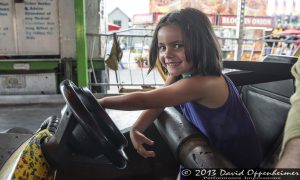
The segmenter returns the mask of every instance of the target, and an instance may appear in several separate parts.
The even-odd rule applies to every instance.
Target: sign
[[[244,26],[247,27],[267,27],[272,28],[274,23],[274,21],[272,17],[261,17],[263,16],[258,17],[250,16],[246,16],[244,19]],[[220,17],[219,15],[218,25],[223,26],[236,26],[237,17],[236,16],[226,15],[221,15]]]
[[[149,0],[149,11],[153,13],[157,13],[158,12],[163,13],[167,13],[171,11],[180,9],[188,7],[190,7],[198,9],[207,14],[222,15],[236,15],[237,13],[238,1],[236,0]],[[288,1],[299,2],[299,0],[246,0],[245,9],[245,15],[248,16],[266,16],[267,5],[272,1]]]
[[[33,53],[38,55],[39,54],[44,55],[59,54],[59,34],[58,23],[57,0],[49,0],[45,1],[37,0],[24,0],[24,3],[16,3],[17,15],[17,20],[21,20],[23,22],[18,22],[20,29],[18,35],[18,39],[20,42],[19,50],[22,55],[29,55]]]
[[[56,55],[60,54],[59,47],[59,34],[58,13],[58,9],[57,0],[27,0],[21,1],[5,0],[1,0],[0,5],[0,56],[3,55],[5,56],[10,55]]]
[[[155,24],[157,24],[160,20],[160,19],[167,14],[164,13],[155,13]]]
[[[16,70],[30,70],[30,65],[27,63],[16,63],[13,65],[13,69]]]
[[[216,15],[207,15],[212,25],[216,25]]]
[[[138,24],[153,24],[153,23],[157,24],[160,20],[162,17],[166,15],[166,13],[149,13],[151,14],[146,14],[134,15],[133,20],[133,24],[137,25]],[[216,15],[207,15],[212,24],[212,25],[216,25]]]
[[[133,16],[133,23],[134,25],[145,24],[153,24],[154,22],[153,14],[151,13],[147,14],[138,14]]]
[[[169,0],[165,1],[165,0],[164,1],[160,0],[150,0],[150,12],[156,13],[155,12],[163,13],[167,13],[173,10],[177,9],[181,9],[183,7],[182,4],[182,0]]]
[[[0,55],[3,54],[8,55],[17,53],[15,40],[14,33],[13,23],[12,6],[12,2],[14,1],[8,0],[1,0],[0,5]]]

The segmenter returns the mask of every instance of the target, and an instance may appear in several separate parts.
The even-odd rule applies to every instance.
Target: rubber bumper
[[[175,157],[184,167],[189,168],[234,168],[234,165],[223,156],[209,144],[205,136],[197,129],[190,123],[186,120],[184,116],[173,107],[167,107],[164,111],[158,118],[154,123],[162,137],[166,142],[169,146]]]

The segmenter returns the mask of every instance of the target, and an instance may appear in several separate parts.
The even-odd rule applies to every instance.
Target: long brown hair
[[[156,62],[158,58],[158,39],[157,35],[161,27],[168,25],[175,25],[182,29],[183,36],[183,42],[185,50],[185,54],[187,61],[192,61],[194,66],[194,74],[207,75],[214,75],[219,76],[221,75],[222,65],[221,53],[220,46],[211,24],[208,18],[204,13],[199,10],[192,8],[184,8],[186,9],[177,10],[169,13],[162,18],[157,25],[154,33],[150,49],[149,59],[150,63],[149,72],[155,67]]]

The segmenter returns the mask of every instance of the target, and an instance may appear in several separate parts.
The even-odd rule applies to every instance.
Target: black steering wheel
[[[65,101],[70,108],[72,112],[75,116],[79,123],[87,134],[91,138],[101,147],[101,151],[117,168],[124,169],[127,165],[127,158],[125,153],[123,149],[128,143],[126,139],[113,122],[109,116],[97,101],[93,94],[92,94],[88,88],[78,88],[71,80],[65,80],[60,83],[60,90],[62,94]]]

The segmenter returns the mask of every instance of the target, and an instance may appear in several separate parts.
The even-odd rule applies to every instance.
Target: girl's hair
[[[192,8],[184,8],[186,9],[177,10],[169,13],[162,18],[157,25],[154,33],[150,49],[149,59],[150,63],[149,73],[153,69],[155,65],[158,58],[158,39],[157,35],[161,27],[168,25],[176,25],[181,29],[183,38],[183,43],[185,50],[185,55],[188,62],[192,61],[194,68],[193,74],[208,75],[214,75],[219,76],[221,75],[222,63],[220,46],[209,19],[204,13],[196,9]]]

